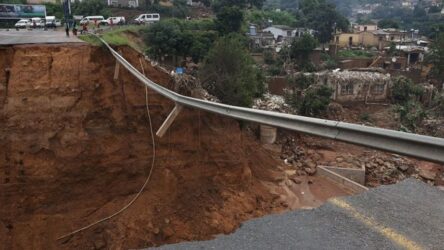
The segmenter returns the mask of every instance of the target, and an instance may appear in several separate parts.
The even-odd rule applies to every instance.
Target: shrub
[[[255,64],[248,51],[244,40],[240,35],[232,34],[218,40],[210,50],[199,73],[204,87],[212,94],[218,97],[224,103],[239,106],[251,107],[254,98],[262,96],[265,90],[265,79]]]
[[[402,76],[395,78],[394,83],[391,90],[392,96],[394,103],[403,105],[404,104],[410,101],[413,101],[418,99],[424,92],[424,88],[420,85],[414,84],[411,79]]]
[[[395,107],[395,111],[399,114],[400,118],[401,126],[400,130],[402,130],[406,132],[415,132],[417,128],[421,123],[427,115],[425,111],[420,103],[415,101],[409,101],[401,105],[396,105]]]
[[[286,101],[295,109],[299,111],[299,114],[306,116],[319,117],[325,115],[327,108],[331,101],[331,96],[333,93],[333,89],[325,85],[312,85],[305,90],[305,94],[301,94],[301,91],[296,91],[286,96]]]

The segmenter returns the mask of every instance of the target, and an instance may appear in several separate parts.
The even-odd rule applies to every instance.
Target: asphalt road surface
[[[82,43],[83,41],[74,36],[70,32],[70,37],[66,37],[65,33],[60,27],[57,31],[51,30],[44,31],[43,29],[35,30],[28,30],[22,29],[18,31],[14,30],[0,30],[0,45],[26,44],[38,44],[61,43]]]
[[[222,235],[213,240],[200,242],[189,242],[162,246],[161,249],[300,249],[438,249],[444,249],[444,191],[413,179],[409,179],[395,185],[380,187],[358,195],[342,198],[335,198],[318,208],[310,210],[299,210],[282,214],[268,216],[246,222],[235,233],[228,235]]]

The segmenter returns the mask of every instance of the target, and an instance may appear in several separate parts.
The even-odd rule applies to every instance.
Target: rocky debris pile
[[[172,78],[174,82],[174,88],[173,90],[177,93],[186,95],[190,95],[192,90],[196,89],[201,88],[201,85],[197,78],[193,77],[193,76],[185,74],[171,74]]]
[[[284,97],[277,95],[273,95],[269,93],[267,93],[261,98],[255,99],[254,101],[253,108],[256,109],[286,113],[294,113],[293,110],[290,105],[288,105],[285,101]]]
[[[321,155],[314,150],[308,149],[308,150],[304,147],[296,145],[297,140],[293,137],[289,136],[290,137],[280,138],[279,137],[278,144],[282,145],[281,154],[280,158],[282,159],[287,166],[291,166],[295,169],[295,173],[297,176],[314,175],[317,171],[317,167],[321,159]]]
[[[200,99],[209,101],[214,102],[220,103],[220,101],[217,97],[212,95],[208,93],[208,91],[202,88],[197,88],[191,91],[191,97],[192,97]]]
[[[346,70],[344,71],[335,71],[331,72],[328,74],[330,79],[335,80],[341,82],[349,81],[356,82],[377,82],[381,83],[383,82],[390,81],[391,76],[389,75],[391,74],[384,74],[376,72],[351,71]]]
[[[422,126],[420,127],[424,130],[424,134],[431,135],[438,137],[444,138],[444,119],[427,119],[422,122]]]
[[[399,155],[384,153],[373,151],[368,151],[358,154],[353,154],[347,153],[337,154],[332,150],[333,157],[328,158],[313,147],[306,145],[299,145],[297,138],[290,136],[278,138],[276,143],[281,146],[281,153],[280,157],[287,166],[292,166],[295,171],[296,176],[314,175],[317,171],[318,165],[345,168],[351,168],[360,169],[365,167],[366,171],[366,186],[373,187],[384,185],[394,184],[407,178],[415,178],[430,184],[439,186],[440,185],[444,186],[444,166],[431,168],[421,166],[418,162]]]

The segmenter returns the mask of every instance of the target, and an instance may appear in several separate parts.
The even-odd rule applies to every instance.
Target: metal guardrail
[[[121,64],[144,84],[161,95],[173,101],[178,104],[199,109],[210,112],[233,118],[291,130],[317,136],[364,146],[404,155],[432,161],[440,163],[444,163],[444,139],[379,128],[372,127],[329,120],[306,117],[240,107],[211,102],[180,95],[161,86],[148,79],[126,60],[101,38],[97,36],[100,40],[110,51],[117,61]]]

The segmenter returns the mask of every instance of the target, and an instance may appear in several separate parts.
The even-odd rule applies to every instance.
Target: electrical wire
[[[150,180],[153,172],[156,154],[156,148],[154,136],[152,123],[149,106],[148,101],[148,88],[146,85],[145,90],[145,101],[149,124],[152,141],[152,145],[153,153],[151,167],[148,175],[143,185],[138,192],[130,202],[118,211],[108,216],[88,225],[66,234],[56,239],[60,240],[78,233],[88,229],[98,224],[108,220],[118,215],[124,211],[134,203],[140,196],[146,187]],[[142,71],[145,76],[145,72],[141,60],[140,62],[142,67]]]

